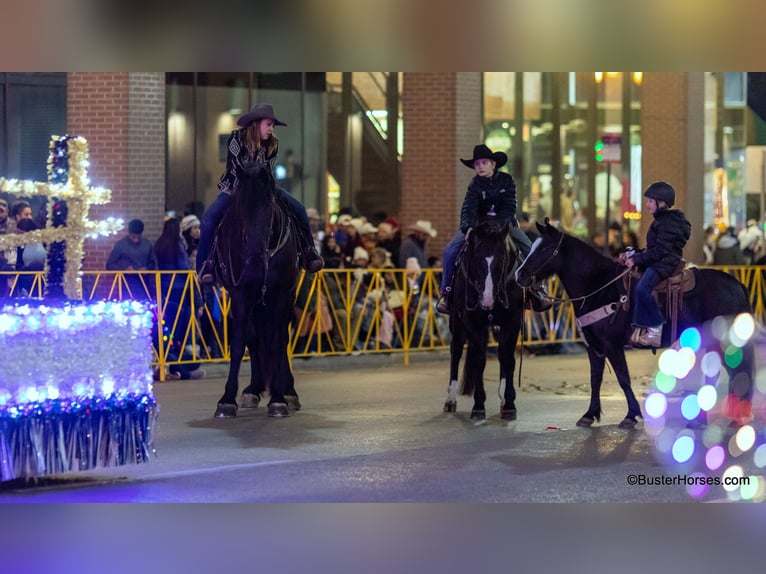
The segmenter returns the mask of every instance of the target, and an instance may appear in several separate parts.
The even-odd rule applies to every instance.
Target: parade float
[[[87,219],[90,206],[110,202],[111,190],[88,185],[88,145],[83,137],[66,136],[51,138],[47,183],[0,178],[0,190],[13,197],[47,197],[47,221],[44,229],[18,234],[0,235],[0,252],[32,243],[47,244],[44,299],[0,299],[0,347],[4,355],[0,371],[0,480],[39,477],[147,461],[153,449],[152,434],[157,408],[152,389],[152,338],[153,310],[148,303],[129,301],[83,302],[81,274],[84,238],[110,235],[122,229],[122,220],[109,218],[101,222]]]

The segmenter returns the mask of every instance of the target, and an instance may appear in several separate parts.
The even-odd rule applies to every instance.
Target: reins
[[[569,302],[584,301],[605,289],[612,284],[619,280],[630,272],[631,268],[626,268],[624,271],[613,278],[605,284],[588,294],[578,297],[573,298],[569,297],[565,298],[547,296],[550,300],[558,303]],[[561,246],[564,238],[564,233],[560,233],[558,242],[555,249],[552,252],[541,264],[537,266],[537,272],[541,269],[554,258],[559,255]],[[537,273],[530,273],[531,277],[533,278],[533,283]]]

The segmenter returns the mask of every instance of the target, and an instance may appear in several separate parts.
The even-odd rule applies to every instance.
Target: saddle
[[[670,342],[675,341],[677,336],[678,315],[682,307],[684,294],[694,289],[696,285],[696,278],[693,269],[686,267],[687,261],[682,259],[669,277],[659,282],[653,290],[653,294],[660,303],[665,296],[665,306],[666,316],[671,324]],[[630,294],[633,281],[638,281],[644,272],[632,267],[632,271],[624,277],[623,281],[626,293]]]

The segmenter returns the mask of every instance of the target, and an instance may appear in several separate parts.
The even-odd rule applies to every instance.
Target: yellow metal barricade
[[[450,338],[447,318],[434,310],[439,294],[440,269],[425,269],[416,282],[408,278],[404,269],[361,270],[349,269],[325,269],[314,275],[301,274],[299,281],[289,347],[290,357],[302,357],[392,353],[402,353],[405,364],[409,363],[410,353],[449,348]],[[155,304],[157,317],[153,330],[154,362],[159,378],[164,380],[168,366],[229,362],[228,324],[231,301],[224,289],[201,290],[194,271],[84,271],[83,276],[83,299],[88,300],[146,300]],[[548,283],[549,294],[557,300],[552,308],[542,313],[526,311],[522,336],[523,345],[531,346],[581,342],[572,307],[557,278],[551,278]],[[7,302],[23,296],[42,297],[46,288],[43,272],[0,272],[0,294]],[[748,288],[756,320],[764,325],[765,267],[759,266],[715,267],[732,274]]]

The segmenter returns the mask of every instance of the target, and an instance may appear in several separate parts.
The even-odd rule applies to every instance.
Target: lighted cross
[[[81,272],[85,237],[109,236],[123,228],[123,220],[110,217],[103,221],[89,221],[88,216],[90,206],[109,203],[111,199],[111,190],[101,187],[90,187],[87,170],[89,153],[87,141],[83,137],[62,136],[52,136],[48,161],[48,183],[25,180],[0,178],[0,190],[21,197],[45,196],[50,199],[45,229],[18,234],[0,235],[0,251],[6,250],[33,243],[43,243],[48,245],[49,252],[53,244],[63,241],[65,264],[63,279],[64,294],[71,299],[82,299]],[[55,202],[66,201],[66,214],[64,221],[54,221]],[[51,255],[46,259],[45,272],[50,284],[51,261]],[[68,170],[66,164],[68,158]]]

